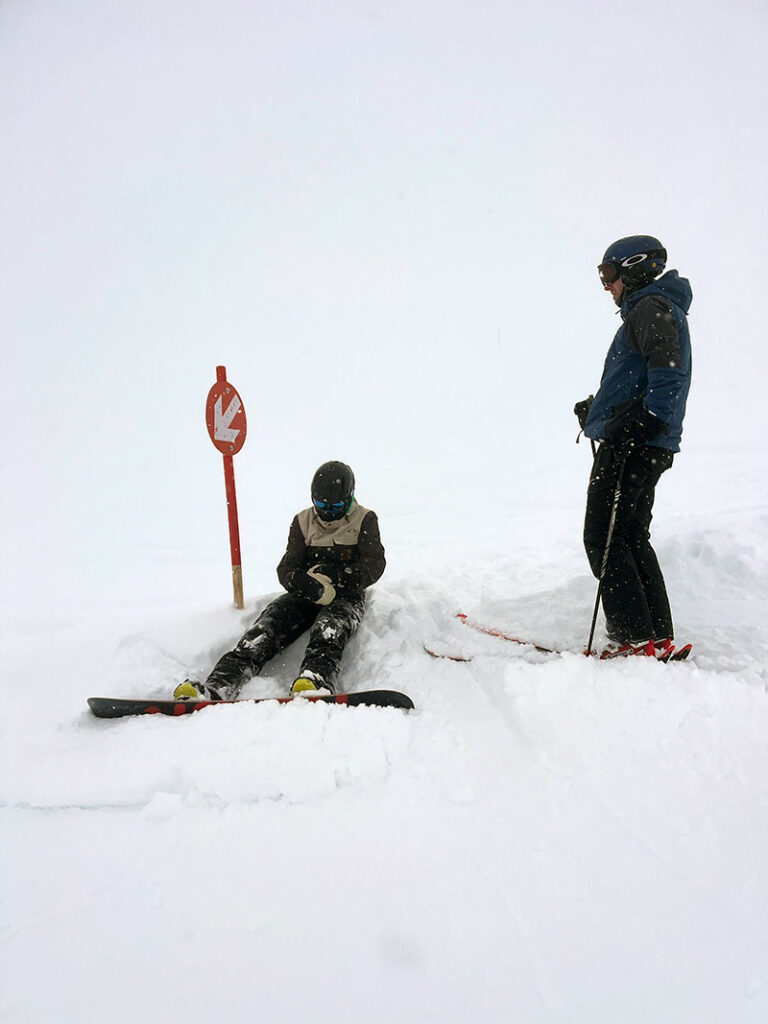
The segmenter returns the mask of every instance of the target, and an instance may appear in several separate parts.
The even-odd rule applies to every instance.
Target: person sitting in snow
[[[309,629],[309,636],[299,676],[292,685],[292,694],[319,691],[334,693],[344,648],[364,617],[365,590],[381,577],[386,564],[376,513],[359,505],[354,496],[355,479],[352,469],[342,462],[332,461],[320,465],[311,483],[312,506],[298,513],[291,522],[286,551],[277,568],[278,579],[287,592],[269,603],[232,651],[224,653],[204,683],[186,681],[175,688],[174,699],[234,700],[244,684],[262,671],[266,663]]]
[[[598,269],[603,286],[619,308],[622,320],[608,353],[598,394],[576,404],[574,410],[587,437],[600,443],[590,474],[583,540],[594,577],[603,578],[602,597],[609,642],[600,656],[604,658],[642,655],[665,659],[675,654],[673,623],[664,578],[649,537],[656,485],[679,451],[691,373],[691,347],[687,317],[692,298],[690,283],[675,270],[664,272],[668,253],[654,236],[631,236],[617,240],[608,248]],[[618,481],[621,485],[612,539],[606,555],[606,546]]]

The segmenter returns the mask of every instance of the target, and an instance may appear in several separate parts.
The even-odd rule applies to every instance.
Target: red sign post
[[[235,608],[244,608],[241,557],[233,460],[233,456],[239,452],[245,442],[247,426],[243,403],[237,391],[226,379],[226,368],[220,365],[216,368],[217,380],[208,393],[206,405],[206,425],[213,444],[223,456],[231,554],[232,573]]]

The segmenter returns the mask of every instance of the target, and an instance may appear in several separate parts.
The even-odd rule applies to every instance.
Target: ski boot
[[[640,641],[629,641],[625,642],[615,641],[610,641],[603,650],[600,655],[600,660],[633,656],[637,656],[656,657],[654,641],[651,639]]]
[[[304,696],[329,695],[334,693],[334,687],[328,682],[323,680],[314,673],[307,671],[297,678],[293,683],[291,689],[292,696]]]
[[[186,680],[175,688],[173,695],[173,700],[200,700],[217,701],[221,699],[217,691],[212,689],[201,683]]]

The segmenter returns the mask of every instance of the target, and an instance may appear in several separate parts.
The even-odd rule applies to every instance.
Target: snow
[[[0,133],[5,143],[2,336],[4,341],[0,770],[0,1018],[3,1022],[270,1021],[525,1022],[529,1024],[764,1024],[768,1017],[768,488],[766,476],[764,229],[765,14],[756,7],[647,3],[638,17],[590,3],[522,12],[503,4],[241,4],[25,3],[7,0],[0,13]],[[639,230],[659,234],[693,287],[694,378],[682,451],[658,487],[653,530],[681,638],[695,645],[686,664],[601,663],[583,658],[595,589],[580,542],[590,447],[576,444],[572,403],[594,390],[616,321],[594,269],[608,241]],[[344,661],[343,686],[407,691],[415,711],[295,703],[224,706],[185,717],[97,721],[86,709],[88,695],[167,696],[179,680],[204,674],[278,591],[274,570],[316,465],[334,457],[354,465],[361,503],[378,511],[389,564]],[[233,608],[221,463],[204,430],[204,399],[222,363],[248,411],[249,436],[236,461],[246,609]],[[299,641],[242,695],[285,694],[301,662]],[[552,657],[470,630],[457,613],[570,653]],[[654,140],[651,167],[636,175],[638,141]],[[465,662],[431,659],[424,644],[472,659]]]

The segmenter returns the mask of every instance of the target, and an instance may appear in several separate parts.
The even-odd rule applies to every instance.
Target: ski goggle
[[[620,270],[618,263],[608,262],[610,263],[603,263],[598,266],[598,271],[601,281],[604,286],[608,286],[614,283],[619,278]]]
[[[339,513],[343,513],[347,506],[347,501],[332,502],[328,502],[316,499],[313,499],[313,503],[316,509],[320,511]]]

